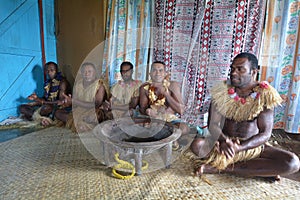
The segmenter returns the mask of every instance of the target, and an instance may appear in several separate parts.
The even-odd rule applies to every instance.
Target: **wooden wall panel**
[[[39,20],[39,16],[38,1],[34,0],[1,0],[0,13],[0,72],[0,122],[10,116],[18,116],[18,106],[22,103],[27,102],[26,97],[34,91],[39,95],[43,95],[43,72],[41,56],[41,44]],[[56,60],[56,54],[53,54],[52,58]],[[44,2],[52,2],[48,0],[44,0]]]

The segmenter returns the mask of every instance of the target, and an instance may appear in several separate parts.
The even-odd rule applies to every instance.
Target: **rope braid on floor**
[[[115,159],[119,164],[114,165],[112,169],[112,173],[116,178],[123,179],[123,180],[132,178],[135,174],[135,166],[129,162],[124,160],[119,159],[119,153],[116,153],[115,155]],[[127,175],[123,175],[117,172],[118,169],[127,169],[131,170],[131,174]],[[142,170],[146,170],[148,167],[148,162],[144,161],[142,161],[143,163]]]

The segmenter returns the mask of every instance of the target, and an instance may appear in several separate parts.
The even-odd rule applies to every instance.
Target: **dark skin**
[[[213,147],[216,141],[219,153],[224,154],[227,158],[231,158],[239,152],[257,147],[264,144],[265,148],[259,157],[245,162],[234,163],[234,166],[229,166],[222,172],[246,176],[275,177],[279,177],[279,175],[285,175],[294,173],[299,170],[299,159],[295,154],[266,144],[271,136],[273,125],[273,110],[265,108],[254,120],[238,122],[224,117],[218,112],[215,105],[211,105],[209,113],[209,129],[211,136],[205,139],[203,138],[195,138],[191,145],[191,150],[200,157],[205,157]],[[251,64],[247,58],[237,58],[232,62],[230,77],[231,83],[235,88],[237,94],[241,97],[246,97],[250,95],[254,87],[258,84],[256,81],[257,69],[251,69]],[[218,170],[208,165],[202,165],[196,172],[196,174],[209,173],[218,173]],[[232,137],[238,137],[242,139],[241,141],[230,139]]]
[[[157,95],[163,95],[166,99],[166,101],[167,111],[174,114],[175,113],[183,114],[184,110],[183,102],[182,97],[180,90],[181,91],[179,84],[171,81],[170,84],[168,91],[167,92],[165,88],[163,85],[163,80],[165,79],[166,75],[165,67],[164,65],[159,63],[154,63],[150,72],[150,76],[152,80],[153,81],[152,86],[156,87],[156,91]],[[140,108],[140,112],[143,114],[147,114],[146,111],[150,106],[149,104],[148,91],[144,89],[145,84],[143,84],[140,88],[140,98],[139,102]]]
[[[104,107],[108,110],[112,110],[110,109],[117,110],[126,111],[128,110],[135,109],[137,106],[139,102],[139,98],[137,97],[132,97],[129,104],[120,105],[116,105],[114,102],[116,101],[115,97],[112,96],[110,100],[112,102],[105,102]],[[124,82],[124,83],[129,85],[132,81],[134,81],[132,77],[133,73],[133,70],[130,65],[122,65],[120,69],[122,78]]]
[[[100,85],[95,95],[95,102],[89,102],[80,100],[75,97],[73,97],[70,95],[64,95],[64,99],[61,105],[67,106],[71,106],[73,103],[73,107],[79,106],[85,108],[89,109],[94,107],[97,108],[101,106],[102,106],[103,101],[107,98],[107,95],[105,89],[103,85]],[[95,81],[96,81],[96,72],[93,66],[88,65],[84,67],[82,75],[83,79],[83,87],[86,88]],[[62,109],[56,111],[55,116],[58,119],[64,122],[66,122],[68,118],[69,112],[66,111]],[[89,119],[86,119],[86,121],[96,121],[95,116],[91,115]]]
[[[32,116],[34,111],[31,107],[36,106],[41,106],[40,115],[43,116],[47,116],[52,113],[54,105],[61,104],[64,98],[64,95],[70,93],[70,85],[69,83],[64,77],[60,83],[59,90],[59,100],[52,101],[48,101],[44,98],[40,98],[34,93],[28,96],[27,99],[28,99],[35,102],[30,103],[26,105],[21,105],[20,107],[20,111],[27,119],[31,119]],[[54,79],[57,73],[57,71],[55,65],[51,64],[49,64],[46,70],[47,74],[50,79]],[[42,125],[49,125],[47,121],[42,120]]]
[[[165,112],[172,114],[178,113],[182,115],[184,111],[184,106],[182,98],[181,91],[179,84],[176,82],[170,82],[170,86],[168,88],[168,92],[166,89],[163,85],[163,82],[167,75],[165,70],[165,66],[163,64],[159,63],[154,63],[151,68],[150,75],[152,82],[152,86],[156,87],[156,94],[159,95],[163,95],[166,99],[166,108]],[[156,114],[150,107],[150,102],[148,97],[149,93],[148,90],[144,89],[145,84],[144,84],[139,88],[140,96],[139,100],[140,112],[141,114],[148,115],[154,117],[156,116]],[[182,130],[182,134],[185,134],[189,132],[189,128],[186,124],[182,123],[175,123],[174,125],[178,127]]]

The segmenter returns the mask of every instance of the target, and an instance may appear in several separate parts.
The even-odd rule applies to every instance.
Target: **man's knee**
[[[53,110],[53,107],[51,106],[42,106],[40,111],[40,115],[45,116],[47,116],[51,114]]]
[[[19,110],[20,113],[28,120],[32,120],[32,116],[34,112],[34,108],[32,106],[26,105],[20,105]]]
[[[197,155],[199,155],[200,150],[203,145],[204,145],[204,141],[203,138],[196,138],[192,141],[191,146],[191,151]]]
[[[30,109],[31,108],[27,105],[20,105],[19,110],[21,113],[24,113],[29,111]]]
[[[292,153],[291,154],[287,160],[288,165],[288,169],[287,170],[289,174],[295,173],[295,172],[299,171],[300,167],[300,163],[299,158],[296,154]]]
[[[180,123],[179,126],[180,130],[181,128],[182,134],[183,135],[188,134],[190,131],[190,129],[188,125],[184,123]]]
[[[56,110],[55,114],[54,112],[54,117],[59,120],[64,121],[64,112],[61,110]]]

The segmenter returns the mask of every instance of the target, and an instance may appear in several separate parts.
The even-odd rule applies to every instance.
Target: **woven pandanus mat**
[[[206,183],[199,178],[192,175],[192,169],[190,164],[186,161],[179,159],[172,164],[170,169],[163,169],[149,173],[145,173],[127,180],[123,180],[114,178],[111,173],[111,169],[104,166],[98,161],[86,150],[79,137],[67,129],[52,127],[20,137],[0,144],[0,199],[56,199],[128,199],[132,200],[139,199],[253,199],[298,199],[300,196],[300,182],[284,178],[280,182],[272,183],[262,179],[245,178],[221,174],[205,175],[211,184]]]

